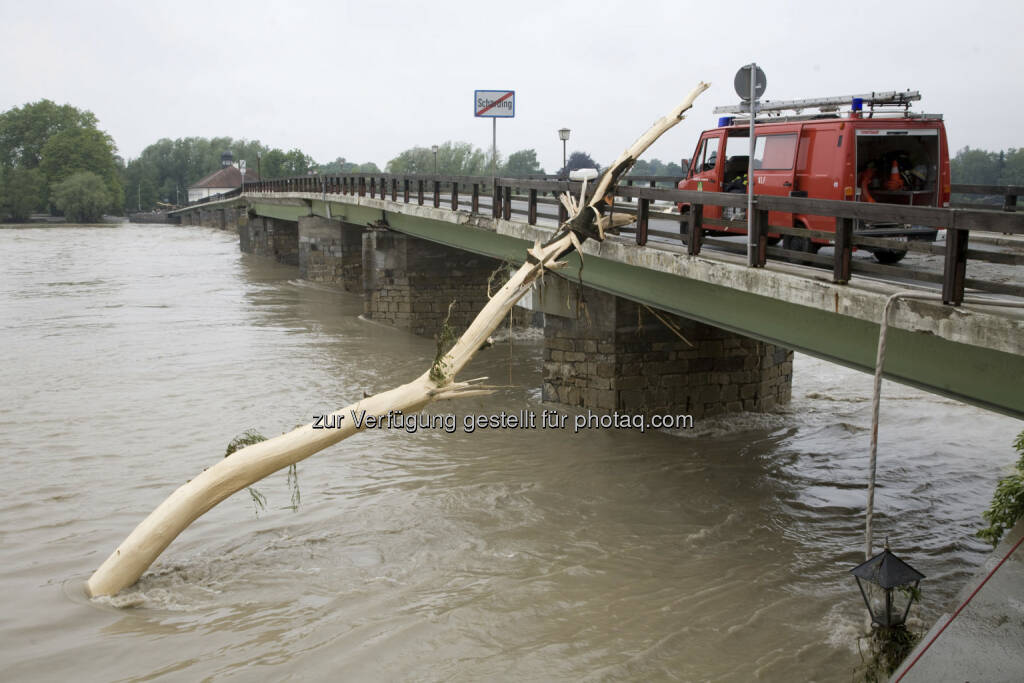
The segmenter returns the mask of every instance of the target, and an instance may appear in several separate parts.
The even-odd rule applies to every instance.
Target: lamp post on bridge
[[[439,146],[435,144],[431,147],[434,159],[434,169],[433,171],[436,176],[437,172],[437,157]]]
[[[570,136],[570,129],[566,128],[561,128],[558,132],[560,140],[563,142],[563,171],[565,171],[567,164],[566,148],[567,142]]]

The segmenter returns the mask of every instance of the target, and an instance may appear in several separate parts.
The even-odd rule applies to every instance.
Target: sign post
[[[497,176],[496,161],[496,118],[513,118],[515,114],[515,90],[474,90],[474,117],[492,118],[492,176]]]
[[[741,99],[747,102],[750,114],[749,125],[749,147],[747,185],[748,196],[747,207],[748,238],[747,243],[748,266],[757,266],[757,247],[753,227],[753,193],[755,181],[754,172],[755,144],[755,118],[757,110],[757,101],[764,92],[766,87],[766,77],[764,73],[754,62],[742,67],[738,70],[734,79],[734,88]]]

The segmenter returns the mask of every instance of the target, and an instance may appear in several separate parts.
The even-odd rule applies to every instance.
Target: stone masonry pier
[[[439,333],[451,305],[450,325],[460,335],[488,300],[487,293],[488,279],[501,265],[500,261],[386,230],[370,229],[363,236],[363,268],[364,314],[369,318],[387,323],[421,336],[432,337]]]
[[[298,266],[299,262],[298,222],[266,217],[249,217],[244,226],[239,222],[238,229],[240,240],[240,248],[244,252],[273,258],[281,263]]]
[[[363,291],[362,253],[364,228],[314,216],[298,218],[298,263],[301,277],[316,282],[340,284],[346,291],[359,293]]]
[[[543,400],[599,412],[643,413],[648,415],[687,414],[697,418],[727,412],[750,411],[765,412],[790,401],[793,351],[646,307],[629,300],[584,287],[582,300],[577,286],[555,286],[557,296],[568,302],[567,315],[554,315],[545,308],[543,387]]]

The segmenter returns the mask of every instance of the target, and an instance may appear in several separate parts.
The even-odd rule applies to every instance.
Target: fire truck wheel
[[[906,256],[907,252],[906,250],[896,250],[880,249],[874,251],[873,254],[875,258],[879,263],[886,264],[894,264],[902,260]]]
[[[785,235],[782,240],[783,248],[788,250],[816,254],[820,246],[812,241],[808,238],[789,235]],[[804,260],[796,257],[789,257],[788,261],[803,265],[813,265],[813,262]]]

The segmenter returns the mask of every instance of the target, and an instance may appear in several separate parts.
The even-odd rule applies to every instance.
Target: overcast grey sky
[[[473,89],[515,89],[516,118],[498,121],[498,147],[503,154],[532,147],[549,173],[561,166],[560,126],[573,130],[568,150],[585,150],[605,165],[702,79],[713,83],[683,123],[656,143],[646,157],[668,161],[690,156],[700,131],[715,124],[712,107],[736,102],[732,79],[738,67],[754,59],[768,75],[767,100],[911,88],[923,92],[918,109],[945,114],[951,149],[969,146],[993,149],[1024,146],[1022,5],[1016,2],[796,2],[614,2],[342,2],[41,2],[0,0],[0,110],[45,98],[92,110],[128,159],[161,137],[241,136],[286,149],[298,147],[322,163],[340,157],[383,164],[406,148],[460,139],[485,148],[491,144],[491,122],[472,117]]]

